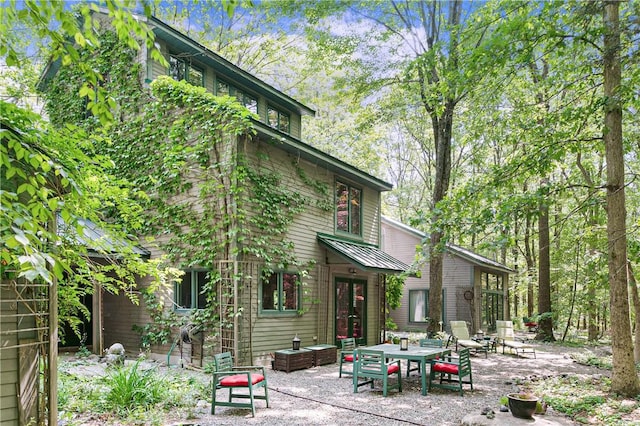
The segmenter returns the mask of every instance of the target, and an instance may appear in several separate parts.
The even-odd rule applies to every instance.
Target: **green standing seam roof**
[[[354,264],[364,271],[382,273],[398,273],[410,270],[410,266],[377,248],[376,246],[364,243],[349,242],[339,238],[324,234],[319,233],[317,236],[318,241],[341,257]]]
[[[102,257],[105,253],[116,255],[126,248],[130,250],[141,257],[146,259],[150,258],[151,252],[145,248],[137,245],[131,241],[119,239],[114,239],[108,232],[97,226],[93,221],[86,219],[78,219],[78,224],[80,229],[68,226],[64,221],[59,213],[57,215],[57,230],[59,235],[66,235],[71,238],[75,239],[77,243],[86,247],[90,255],[96,257]],[[82,230],[82,235],[78,232]]]

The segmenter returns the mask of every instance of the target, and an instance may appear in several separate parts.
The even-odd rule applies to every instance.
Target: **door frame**
[[[356,307],[355,293],[354,289],[355,285],[362,285],[363,289],[362,294],[364,295],[364,299],[361,304],[361,311],[360,315],[362,335],[355,338],[358,345],[365,345],[367,341],[367,319],[368,297],[367,293],[368,283],[367,279],[349,277],[347,276],[336,276],[334,279],[334,316],[336,320],[334,323],[334,336],[336,345],[340,344],[338,336],[338,282],[348,284],[349,294],[349,310],[347,318],[347,327],[348,333],[347,337],[353,337],[353,321],[356,317],[354,311]]]

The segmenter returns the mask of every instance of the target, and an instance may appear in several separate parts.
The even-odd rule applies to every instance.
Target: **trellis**
[[[34,423],[40,425],[57,423],[57,305],[56,284],[30,282],[23,279],[10,278],[13,273],[5,271],[0,284],[0,359],[1,369],[0,416],[5,424],[21,425]]]
[[[262,270],[265,264],[257,262],[221,261],[217,263],[217,269],[220,279],[217,290],[218,302],[219,325],[218,332],[219,352],[229,351],[233,353],[235,362],[240,363],[250,362],[253,358],[252,329],[257,317],[257,304],[253,299],[253,290],[260,281]]]

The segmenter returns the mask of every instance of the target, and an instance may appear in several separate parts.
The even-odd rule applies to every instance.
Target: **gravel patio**
[[[403,393],[391,391],[389,396],[383,397],[380,387],[370,391],[369,386],[361,387],[359,393],[353,393],[351,377],[338,378],[338,363],[288,373],[267,369],[270,407],[266,409],[264,401],[258,401],[255,419],[248,410],[221,407],[216,409],[216,415],[209,415],[210,401],[199,401],[196,418],[190,422],[175,422],[174,425],[233,425],[240,424],[263,425],[342,425],[346,424],[415,425],[505,424],[520,425],[568,425],[577,424],[551,409],[544,415],[535,416],[535,420],[519,420],[507,413],[498,412],[500,397],[518,390],[517,382],[526,379],[563,374],[576,375],[608,374],[605,370],[579,364],[572,360],[570,353],[585,351],[578,348],[565,348],[552,345],[536,344],[536,358],[491,352],[486,359],[483,354],[472,356],[472,365],[474,388],[471,392],[467,384],[462,398],[456,391],[434,389],[425,396],[420,395],[420,379],[415,373],[407,380],[403,374]],[[486,407],[491,407],[496,413],[496,419],[490,420],[479,414]],[[220,391],[218,398],[224,398],[228,393]],[[407,369],[403,363],[403,372]]]

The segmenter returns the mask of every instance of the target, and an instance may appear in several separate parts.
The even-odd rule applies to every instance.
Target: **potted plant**
[[[507,394],[509,409],[514,417],[525,419],[531,419],[536,410],[538,402],[538,398],[531,394],[523,392],[519,393]]]

